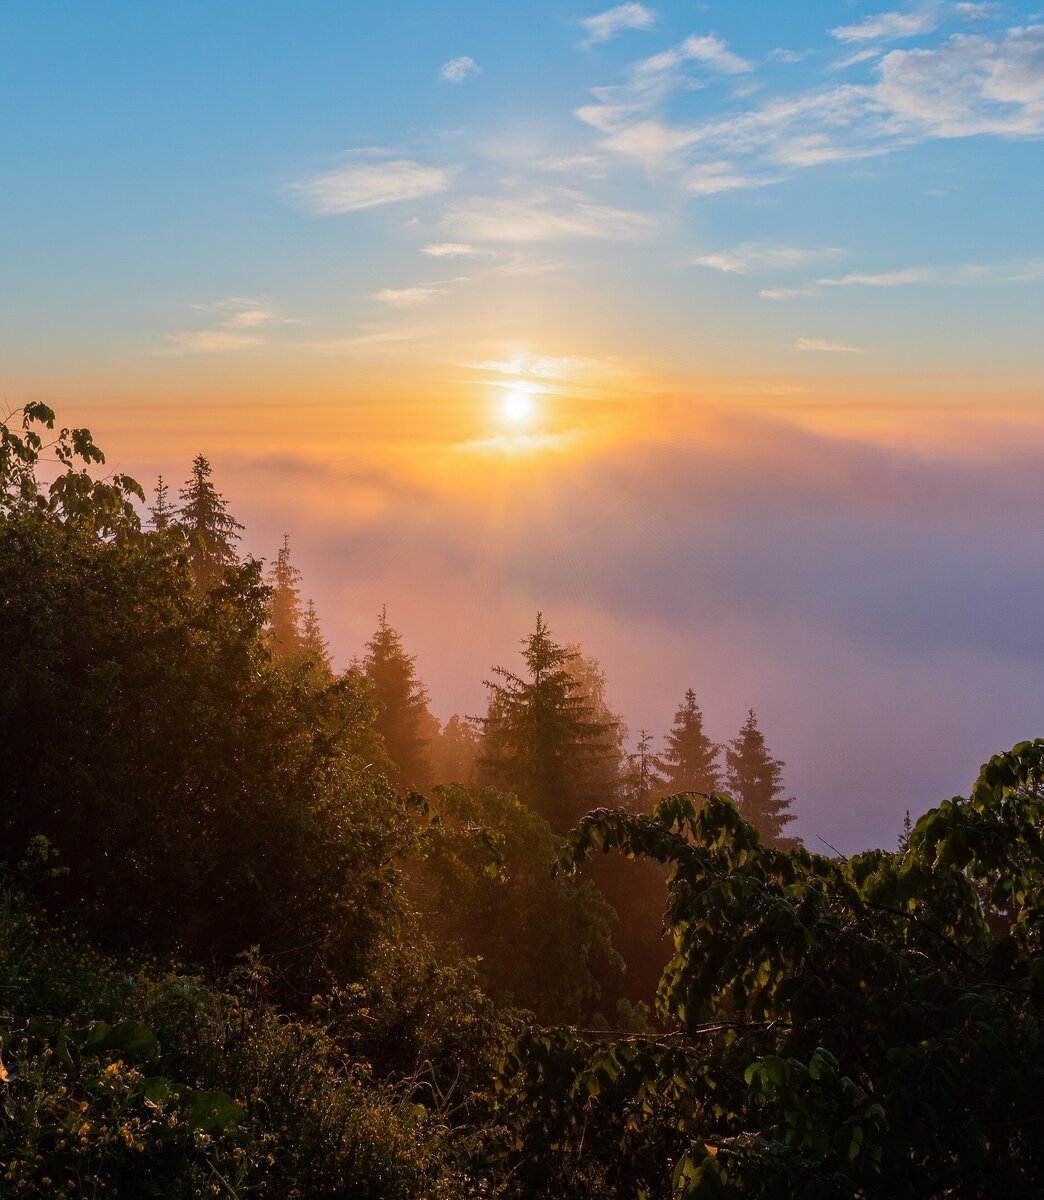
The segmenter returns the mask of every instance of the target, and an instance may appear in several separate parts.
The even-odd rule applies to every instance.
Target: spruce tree
[[[625,796],[627,807],[636,812],[649,812],[654,795],[662,791],[663,780],[658,771],[659,759],[651,751],[652,735],[643,728],[639,733],[637,749],[634,753],[628,755],[628,766],[625,784]]]
[[[718,758],[723,746],[712,741],[704,732],[703,714],[690,687],[674,715],[673,726],[665,738],[665,751],[657,760],[666,794],[690,793],[708,793],[718,790],[721,785],[721,771]]]
[[[726,787],[743,817],[757,828],[764,844],[780,848],[792,848],[800,844],[799,839],[784,836],[782,829],[795,818],[789,811],[793,797],[784,798],[782,771],[785,763],[771,756],[758,725],[755,712],[751,708],[738,736],[726,746]]]
[[[436,729],[436,724],[428,709],[428,697],[423,684],[415,673],[415,658],[406,652],[400,635],[387,621],[386,608],[382,608],[377,629],[367,644],[362,671],[380,708],[373,726],[383,737],[388,754],[396,768],[396,783],[405,788],[426,789],[430,783],[429,743]]]
[[[233,545],[244,527],[227,512],[227,503],[210,480],[211,468],[207,459],[200,453],[193,461],[191,476],[179,493],[182,504],[177,513],[189,538],[189,560],[199,586],[205,591],[220,582],[225,568],[236,564],[238,560]]]
[[[301,625],[300,647],[302,652],[319,671],[327,673],[331,672],[331,665],[328,644],[322,633],[314,601],[309,598]]]
[[[168,499],[168,487],[163,476],[159,474],[154,493],[155,498],[153,503],[149,508],[151,527],[158,532],[170,529],[177,517],[177,511]]]
[[[303,645],[302,618],[299,585],[301,573],[290,561],[289,535],[285,533],[283,543],[266,581],[271,589],[269,608],[269,622],[265,637],[275,658],[283,658],[299,652]]]
[[[442,784],[460,784],[467,788],[472,787],[481,743],[479,735],[470,719],[453,714],[432,744],[434,782]]]
[[[587,809],[598,806],[604,798],[605,768],[614,740],[614,723],[604,718],[576,675],[578,651],[555,643],[542,614],[538,613],[534,632],[522,640],[525,676],[501,667],[493,668],[497,679],[485,681],[489,694],[489,708],[483,720],[483,748],[479,763],[482,781],[512,792],[546,819],[555,831],[564,834]]]

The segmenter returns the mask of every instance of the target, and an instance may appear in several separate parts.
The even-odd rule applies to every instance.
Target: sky
[[[244,550],[272,559],[285,531],[340,666],[361,651],[383,603],[416,659],[438,716],[481,712],[491,667],[512,665],[539,608],[561,642],[580,643],[607,671],[609,699],[631,730],[663,735],[687,687],[695,689],[712,737],[727,741],[753,706],[796,802],[797,830],[812,848],[894,845],[903,819],[969,787],[982,760],[1044,730],[1044,152],[1044,11],[1018,3],[700,3],[308,2],[67,3],[7,0],[0,9],[6,104],[0,127],[0,394],[9,408],[43,399],[65,423],[90,425],[114,469],[180,484],[199,451],[246,530]]]

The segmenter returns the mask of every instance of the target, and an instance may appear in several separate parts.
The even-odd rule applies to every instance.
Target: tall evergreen
[[[382,608],[377,629],[368,643],[362,665],[362,673],[369,682],[372,694],[381,708],[373,724],[384,739],[388,754],[396,768],[397,782],[404,788],[426,789],[431,781],[429,744],[436,729],[436,722],[429,712],[427,692],[415,671],[415,657],[406,652],[400,635],[387,621],[386,608]]]
[[[225,568],[236,564],[238,559],[232,543],[238,540],[243,526],[227,512],[227,503],[210,480],[211,468],[207,459],[200,453],[193,461],[191,476],[179,493],[182,504],[177,513],[186,530],[189,540],[189,559],[198,584],[202,589],[209,589],[221,581]]]
[[[280,658],[297,653],[303,646],[302,617],[299,584],[301,576],[299,569],[290,562],[289,535],[284,533],[283,543],[266,581],[272,590],[269,605],[269,621],[266,633],[267,640],[274,656]]]
[[[331,669],[331,664],[328,644],[322,633],[314,601],[309,599],[307,603],[301,625],[300,649],[318,670],[329,673]]]
[[[662,785],[668,795],[684,792],[709,793],[721,787],[721,770],[718,759],[723,747],[709,738],[704,731],[703,714],[696,701],[695,693],[689,688],[675,714],[672,728],[666,735],[664,752],[657,760],[663,779]]]
[[[728,744],[725,751],[726,763],[726,788],[736,803],[742,816],[757,828],[764,844],[780,848],[792,848],[800,844],[799,839],[785,836],[782,830],[795,818],[789,809],[794,797],[785,798],[782,771],[785,763],[771,756],[758,725],[755,712],[752,708],[737,737]]]
[[[602,802],[606,759],[610,756],[614,731],[574,673],[580,656],[576,650],[555,643],[542,614],[538,613],[534,632],[522,640],[525,676],[501,667],[494,668],[495,680],[485,681],[489,694],[488,714],[482,720],[483,748],[479,763],[481,780],[513,793],[544,817],[558,834],[567,831],[581,814]]]
[[[473,722],[454,713],[445,724],[439,735],[432,743],[432,750],[434,782],[445,784],[458,783],[469,789],[473,783],[481,741]]]
[[[149,508],[151,526],[156,531],[162,531],[170,528],[177,518],[177,511],[168,498],[168,487],[163,476],[159,474],[154,492],[154,502]]]
[[[629,809],[638,812],[649,811],[652,801],[657,793],[662,793],[663,780],[658,771],[659,759],[652,751],[652,735],[643,728],[639,733],[636,751],[628,755],[628,765],[625,786],[625,798]]]

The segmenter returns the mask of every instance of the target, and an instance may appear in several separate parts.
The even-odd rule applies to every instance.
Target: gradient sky
[[[1044,228],[1044,15],[1029,4],[927,2],[890,11],[858,3],[469,3],[57,3],[7,0],[0,9],[6,103],[0,136],[0,391],[9,406],[43,398],[68,422],[89,424],[115,464],[151,485],[158,471],[180,482],[194,453],[206,452],[255,553],[271,557],[285,529],[341,665],[361,649],[383,602],[417,658],[438,715],[481,711],[489,667],[512,659],[539,606],[562,641],[581,642],[609,674],[609,697],[631,728],[663,733],[686,687],[696,689],[712,736],[730,738],[753,705],[797,799],[798,830],[812,846],[893,844],[903,817],[968,786],[981,759],[1044,729]]]

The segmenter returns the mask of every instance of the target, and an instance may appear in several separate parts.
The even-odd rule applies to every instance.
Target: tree
[[[477,958],[483,983],[498,1001],[531,1009],[544,1021],[578,1020],[587,1002],[598,996],[599,986],[591,969],[605,959],[616,959],[610,943],[610,926],[616,915],[591,881],[573,878],[553,870],[564,843],[553,834],[546,821],[514,796],[486,787],[472,794],[458,785],[436,786],[432,802],[441,819],[427,840],[425,854],[415,877],[415,894],[427,927],[443,945]]]
[[[628,755],[628,767],[625,782],[625,798],[627,807],[633,811],[647,811],[651,799],[662,787],[663,781],[658,772],[659,758],[651,752],[652,735],[643,728],[639,733],[637,748],[635,752]]]
[[[283,543],[266,581],[271,589],[267,640],[274,656],[278,658],[284,658],[299,652],[303,643],[302,620],[299,585],[301,573],[290,561],[289,534],[284,534]]]
[[[307,603],[301,627],[300,647],[302,652],[320,672],[330,673],[331,665],[328,644],[322,633],[314,601],[309,599]]]
[[[445,784],[456,783],[470,789],[473,783],[481,744],[481,740],[473,721],[453,714],[431,744],[433,782]]]
[[[189,542],[189,560],[198,585],[206,591],[220,582],[225,568],[233,566],[239,561],[232,543],[238,540],[243,526],[227,512],[227,503],[210,480],[211,468],[207,459],[200,453],[193,461],[192,474],[179,493],[182,504],[178,511],[178,516],[185,527]]]
[[[415,657],[406,653],[400,634],[387,622],[386,607],[381,610],[377,629],[367,644],[367,652],[362,663],[362,674],[369,682],[371,693],[379,707],[374,727],[383,736],[388,755],[394,764],[396,780],[404,788],[425,789],[430,782],[429,744],[437,728],[428,708],[428,697],[423,684],[415,673]]]
[[[482,719],[483,747],[479,762],[481,781],[513,793],[544,817],[556,832],[562,833],[584,812],[605,800],[605,765],[611,754],[613,723],[600,715],[594,701],[577,677],[579,651],[555,643],[542,614],[538,612],[534,632],[522,640],[525,677],[500,666],[493,669],[497,679],[484,681],[490,695],[487,715]]]
[[[177,511],[168,499],[168,487],[163,476],[159,474],[154,494],[154,502],[149,508],[151,526],[157,533],[169,529],[176,519]]]
[[[752,708],[738,735],[726,748],[726,789],[736,802],[742,817],[756,828],[766,845],[789,848],[800,844],[798,839],[784,836],[783,830],[795,817],[788,811],[794,797],[783,798],[784,789],[782,772],[785,763],[772,757],[767,748]]]
[[[712,741],[704,732],[702,711],[696,702],[695,692],[690,688],[686,693],[674,716],[673,726],[665,738],[666,748],[658,760],[666,794],[675,794],[683,792],[708,794],[719,789],[721,785],[721,771],[717,760],[723,746]]]

